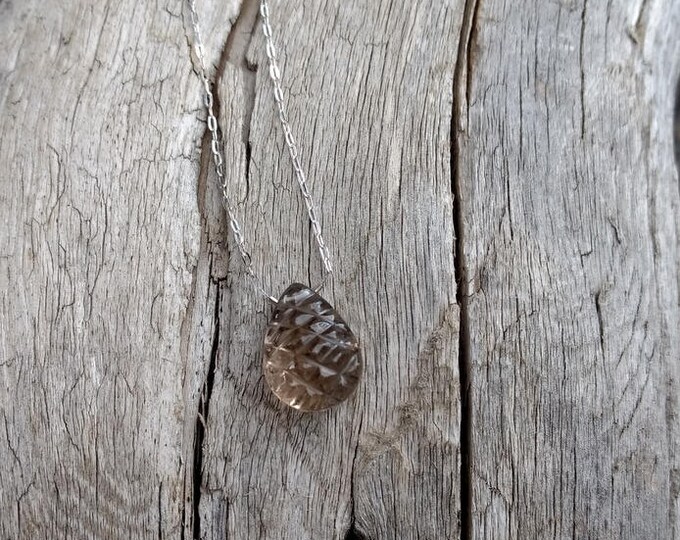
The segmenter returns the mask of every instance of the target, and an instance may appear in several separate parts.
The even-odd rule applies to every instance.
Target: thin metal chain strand
[[[269,74],[273,84],[273,92],[278,111],[279,119],[284,132],[285,139],[293,165],[297,181],[305,202],[309,218],[323,264],[328,275],[333,272],[331,257],[322,235],[321,227],[313,200],[308,188],[305,174],[299,159],[299,155],[295,139],[289,123],[281,85],[281,75],[269,17],[269,9],[267,0],[261,0],[260,11],[262,18],[262,27],[266,42],[266,52],[269,62]]]
[[[204,88],[208,127],[211,134],[211,151],[230,225],[235,238],[238,250],[246,268],[247,274],[253,279],[256,289],[271,301],[277,302],[275,297],[267,293],[260,278],[256,274],[253,268],[251,255],[248,251],[235,211],[227,190],[228,185],[224,172],[224,161],[222,151],[222,146],[217,119],[214,113],[214,99],[207,73],[204,50],[198,19],[195,0],[188,0],[194,36],[194,46],[200,65],[200,75]],[[269,60],[269,70],[274,88],[274,96],[286,142],[292,161],[297,180],[306,205],[309,217],[322,261],[327,274],[318,289],[322,287],[329,275],[333,272],[330,254],[323,238],[314,203],[308,188],[305,175],[301,165],[295,140],[288,121],[281,85],[281,79],[275,46],[273,42],[267,0],[262,0],[260,10],[263,21],[263,31],[266,41],[266,53]]]
[[[214,99],[207,73],[204,51],[196,8],[195,0],[189,0],[190,13],[194,36],[194,46],[200,65],[201,72],[200,76],[204,87],[205,97],[205,104],[207,112],[207,125],[212,137],[210,146],[216,173],[219,179],[222,195],[227,212],[230,226],[234,235],[239,253],[244,263],[247,273],[253,280],[256,289],[265,297],[275,302],[277,298],[267,293],[260,278],[255,274],[252,264],[252,259],[245,242],[240,225],[236,217],[235,208],[232,203],[227,190],[228,185],[224,172],[224,161],[222,153],[222,146],[217,119],[214,113]]]

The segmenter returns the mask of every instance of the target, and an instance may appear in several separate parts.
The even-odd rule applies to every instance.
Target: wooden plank
[[[673,100],[680,69],[680,7],[670,0],[525,2],[518,4],[489,0],[402,3],[364,0],[270,3],[291,117],[338,272],[324,293],[353,326],[365,347],[366,374],[358,395],[329,412],[302,416],[279,405],[263,384],[260,347],[269,309],[248,284],[226,223],[205,136],[201,87],[190,58],[185,2],[0,2],[0,177],[6,180],[0,203],[0,537],[361,538],[680,538],[680,336],[678,174],[673,161]],[[314,282],[321,269],[275,115],[257,18],[257,0],[198,1],[210,76],[216,79],[229,182],[256,266],[275,295],[294,280]],[[459,359],[466,390],[460,405]]]
[[[192,470],[191,451],[201,370],[200,358],[188,354],[190,338],[201,330],[186,314],[197,286],[201,229],[197,201],[199,142],[202,135],[200,85],[192,70],[179,2],[141,3],[125,0],[118,2],[3,2],[0,6],[0,172],[2,178],[0,260],[0,538],[117,538],[178,537],[191,513],[191,491],[184,488],[185,474]],[[208,6],[224,29],[238,5],[218,2]],[[203,291],[193,302],[195,312],[203,303]],[[223,39],[220,28],[208,42]]]
[[[677,39],[680,5],[673,1],[647,2],[526,2],[520,7],[505,1],[487,0],[469,4],[464,51],[457,86],[458,191],[461,195],[463,302],[469,340],[464,346],[471,377],[469,409],[471,416],[471,504],[468,517],[472,538],[676,538],[678,534],[678,207],[678,178],[673,162],[671,115],[675,83],[680,69],[680,44]]]
[[[239,259],[231,259],[219,295],[219,331],[205,435],[203,487],[200,502],[201,529],[208,538],[360,538],[454,538],[458,536],[459,423],[457,357],[458,314],[455,299],[452,208],[449,150],[453,65],[450,52],[455,49],[462,12],[458,2],[401,4],[390,1],[311,2],[307,3],[271,2],[272,19],[279,46],[290,113],[338,273],[324,292],[353,326],[363,343],[366,367],[364,382],[351,402],[328,412],[303,416],[280,405],[263,385],[260,350],[269,308],[247,287]],[[264,60],[263,39],[259,28],[253,37],[246,63],[232,53],[219,83],[228,153],[240,173],[231,177],[255,264],[276,296],[292,281],[314,282],[321,272],[276,115]]]
[[[245,284],[240,263],[228,257],[229,236],[205,145],[199,168],[197,143],[203,133],[200,84],[192,72],[179,5],[140,6],[130,2],[97,5],[26,2],[20,6],[3,4],[2,112],[2,177],[17,179],[2,201],[8,234],[2,236],[2,458],[2,536],[29,538],[49,530],[60,536],[217,536],[306,537],[344,536],[348,528],[383,537],[456,533],[458,505],[457,311],[454,302],[451,205],[448,136],[453,65],[447,59],[460,22],[451,3],[438,7],[332,3],[289,11],[273,3],[275,27],[284,38],[283,65],[303,66],[287,80],[291,111],[334,254],[338,276],[326,293],[348,317],[366,345],[366,382],[352,403],[324,415],[302,416],[281,409],[264,388],[259,365],[259,347],[265,320],[264,305]],[[274,288],[318,273],[300,200],[290,186],[290,167],[278,133],[264,69],[254,74],[244,60],[257,3],[200,2],[210,72],[219,80],[229,173],[256,264]],[[261,36],[249,62],[262,63]]]

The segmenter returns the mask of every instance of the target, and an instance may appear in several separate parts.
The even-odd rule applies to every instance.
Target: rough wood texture
[[[182,1],[48,2],[0,2],[0,220],[0,538],[412,539],[477,538],[680,538],[680,336],[680,186],[673,156],[673,101],[680,68],[680,4],[671,0],[583,0],[504,2],[499,0],[270,2],[289,110],[338,273],[324,292],[362,341],[365,369],[359,392],[339,408],[307,416],[286,408],[265,388],[260,355],[270,307],[252,291],[235,254],[208,153],[199,81],[194,73]],[[294,281],[315,282],[320,266],[275,115],[255,0],[197,0],[219,104],[229,178],[256,268],[276,295]]]
[[[243,282],[240,260],[230,259],[219,292],[219,334],[216,342],[215,373],[205,434],[203,489],[199,507],[202,528],[213,538],[343,538],[352,523],[369,538],[438,537],[456,537],[458,526],[458,441],[457,310],[455,296],[449,145],[453,66],[449,55],[457,40],[455,3],[433,7],[423,2],[407,9],[385,2],[345,2],[271,4],[274,30],[279,37],[283,70],[290,97],[290,118],[302,140],[303,160],[314,187],[338,275],[323,294],[345,318],[363,344],[364,381],[350,403],[327,412],[303,416],[282,406],[263,384],[260,357],[261,341],[268,318],[264,304]],[[234,178],[242,190],[240,210],[254,249],[254,263],[276,296],[294,281],[315,280],[321,270],[276,117],[264,59],[263,36],[258,30],[249,46],[246,64],[257,71],[249,72],[235,54],[230,53],[220,85],[223,120],[233,155],[246,162],[240,166],[246,175]],[[245,13],[241,24],[248,28],[250,17]]]
[[[130,1],[107,2],[4,2],[0,4],[0,175],[2,179],[0,261],[0,538],[104,537],[109,538],[178,537],[190,512],[191,491],[185,485],[185,474],[193,470],[192,446],[198,391],[203,376],[202,357],[188,354],[189,336],[200,331],[187,316],[189,306],[203,303],[208,286],[197,292],[194,276],[200,251],[200,220],[197,202],[198,142],[204,129],[197,119],[200,109],[200,86],[191,70],[180,4],[157,5]],[[215,2],[212,8],[218,20],[234,16],[239,6]]]
[[[680,67],[680,4],[671,1],[525,2],[522,9],[504,1],[488,0],[469,6],[456,113],[461,249],[465,273],[462,295],[469,341],[465,348],[470,370],[470,525],[473,538],[669,538],[679,535],[677,450],[679,349],[678,286],[678,179],[673,160],[672,129],[673,94]]]

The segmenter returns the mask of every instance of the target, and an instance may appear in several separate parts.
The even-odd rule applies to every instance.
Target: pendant
[[[326,300],[313,290],[299,283],[294,283],[285,290],[275,307],[264,338],[263,370],[266,382],[279,400],[300,411],[317,411],[329,408],[343,402],[354,392],[362,375],[363,367],[358,340],[341,317]]]

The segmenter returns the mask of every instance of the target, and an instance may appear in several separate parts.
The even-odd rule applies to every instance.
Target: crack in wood
[[[584,60],[584,44],[585,28],[587,17],[587,0],[584,0],[581,13],[581,22],[579,40],[579,61],[580,83],[580,94],[581,132],[580,130],[581,140],[585,140],[585,119],[586,115],[585,108],[585,83]]]
[[[225,62],[233,65],[241,70],[243,81],[243,89],[244,105],[242,128],[242,141],[246,146],[246,157],[247,175],[250,163],[250,131],[251,121],[256,95],[256,79],[257,65],[248,61],[248,55],[253,35],[256,31],[259,9],[259,0],[244,0],[238,17],[227,39],[226,48]],[[226,67],[222,65],[219,72],[220,77]]]
[[[246,183],[249,177],[251,154],[249,137],[251,120],[255,99],[255,68],[247,63],[246,56],[255,28],[258,12],[259,0],[244,0],[238,15],[227,36],[212,83],[213,88],[215,117],[220,118],[221,102],[218,88],[228,63],[243,69],[246,74],[244,81],[245,112],[243,122],[243,141],[245,145],[246,173]],[[217,286],[214,311],[214,321],[211,353],[205,380],[202,387],[195,421],[192,472],[191,500],[192,510],[191,530],[194,538],[202,538],[200,511],[201,491],[203,483],[203,446],[213,387],[219,343],[221,298],[220,285],[225,279],[214,278],[211,263],[209,286]],[[211,160],[202,158],[198,189],[199,193],[199,211],[205,220],[206,207],[204,199],[208,174],[207,170],[213,165]],[[209,154],[210,133],[206,124],[202,148],[202,156]],[[182,524],[182,539],[184,534],[186,520],[185,509],[183,509]],[[211,250],[209,240],[201,247]],[[227,517],[229,513],[229,504],[227,500]]]
[[[676,166],[678,173],[678,185],[680,188],[680,77],[676,83],[673,122],[673,143]]]
[[[354,477],[359,449],[359,444],[357,441],[350,471],[350,526],[345,536],[345,540],[349,540],[353,539],[358,540],[368,540],[363,534],[359,532],[356,526],[355,499],[355,484]],[[363,417],[361,418],[357,432],[360,435],[363,423]]]
[[[471,373],[469,317],[468,313],[468,280],[464,249],[464,238],[460,160],[460,145],[459,134],[461,114],[464,105],[466,112],[466,130],[469,105],[472,74],[474,66],[474,55],[472,50],[476,37],[481,0],[466,0],[464,8],[453,79],[453,93],[450,138],[451,136],[451,187],[453,195],[453,215],[455,236],[454,255],[454,266],[456,282],[456,300],[460,310],[459,343],[459,366],[461,413],[460,438],[460,539],[467,540],[472,538],[472,502],[470,466],[471,442],[471,405],[469,397]]]
[[[208,171],[211,165],[210,152],[210,133],[206,127],[201,143],[201,150],[199,166],[199,175],[197,181],[197,205],[202,224],[200,252],[207,250],[212,254],[211,243],[205,226],[206,218],[205,199]],[[189,348],[191,319],[195,308],[195,304],[198,274],[198,263],[192,270],[191,289],[188,299],[185,318],[180,327],[180,346],[181,354],[187,363],[189,362]],[[187,523],[187,503],[191,503],[193,509],[195,508],[192,499],[187,497],[187,489],[193,489],[189,484],[188,471],[184,486],[182,496],[181,528],[180,539],[184,540]],[[193,483],[195,476],[195,455],[191,455],[192,464],[191,479]],[[193,448],[195,448],[196,429],[194,420],[193,434],[194,442]],[[208,275],[212,276],[212,256]]]
[[[220,310],[221,294],[218,286],[215,297],[214,318],[214,331],[209,364],[204,384],[200,396],[197,416],[195,422],[193,477],[193,493],[192,502],[193,506],[192,519],[193,538],[201,538],[200,504],[203,475],[202,467],[203,463],[203,444],[205,436],[206,422],[209,412],[209,406],[213,388],[217,354],[219,345],[220,317]]]
[[[158,539],[161,540],[162,538],[162,526],[163,522],[162,505],[162,489],[163,483],[160,481],[158,489],[157,505],[158,517],[158,529],[157,531],[158,535]]]
[[[369,540],[368,538],[355,528],[355,524],[352,523],[343,540]]]
[[[600,348],[604,358],[605,352],[604,327],[601,302],[601,297],[602,291],[598,290],[595,295],[595,303],[598,325],[599,338]]]
[[[471,74],[473,70],[475,58],[477,38],[479,9],[481,2],[480,0],[466,0],[465,7],[466,13],[469,8],[470,14],[464,16],[463,24],[466,24],[465,18],[466,16],[470,19],[468,24],[469,31],[465,46],[465,57],[466,67],[465,86],[466,106],[469,110],[469,105],[472,79]]]
[[[637,14],[634,19],[634,21],[627,31],[628,37],[640,48],[644,43],[648,16],[647,9],[649,4],[648,0],[642,0],[638,8]]]

